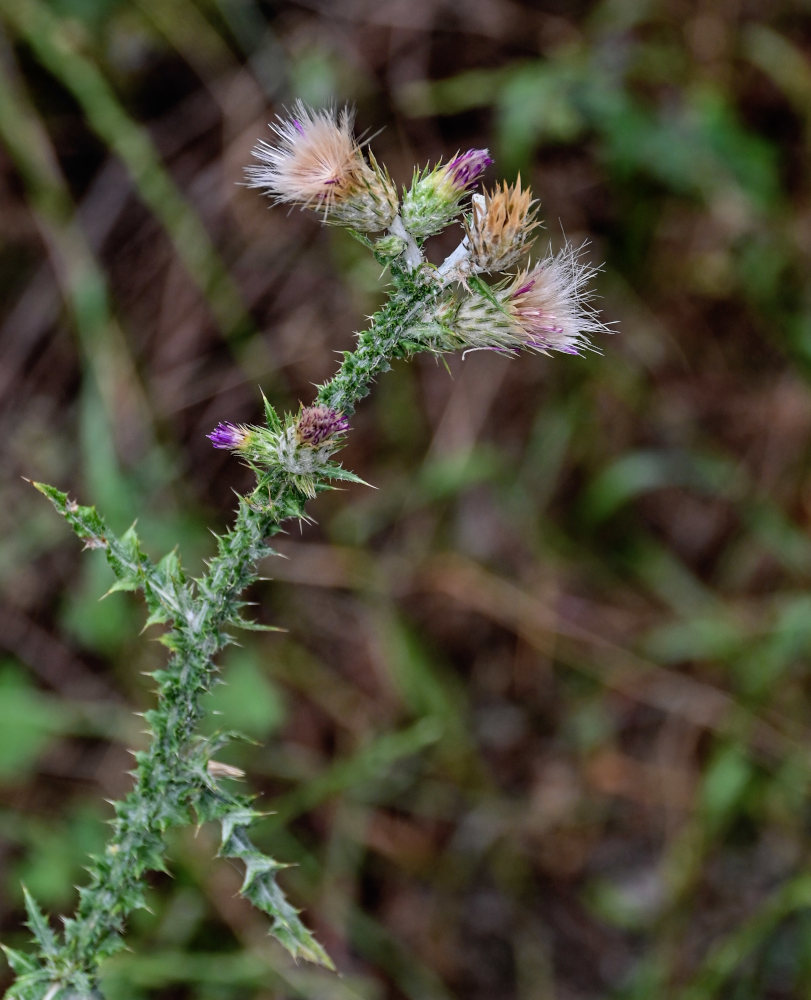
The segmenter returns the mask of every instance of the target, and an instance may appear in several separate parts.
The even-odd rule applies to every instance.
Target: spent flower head
[[[252,152],[259,162],[245,169],[249,187],[260,189],[277,202],[295,204],[322,212],[325,222],[354,228],[364,232],[377,232],[388,227],[396,216],[398,195],[386,171],[377,164],[370,154],[368,163],[353,133],[353,112],[347,107],[337,113],[332,109],[313,110],[299,100],[294,106],[292,115],[285,118],[279,116],[270,126],[277,136],[276,144],[260,140]]]
[[[449,162],[415,174],[411,188],[404,194],[401,212],[406,229],[416,238],[424,238],[440,231],[458,214],[464,201],[478,183],[487,167],[493,162],[487,149],[473,149],[457,155]]]
[[[536,218],[536,203],[529,188],[522,189],[520,175],[514,184],[508,185],[505,181],[502,186],[473,197],[470,219],[463,222],[469,249],[468,268],[477,271],[501,271],[509,267],[522,257],[531,243],[534,231],[540,224]]]

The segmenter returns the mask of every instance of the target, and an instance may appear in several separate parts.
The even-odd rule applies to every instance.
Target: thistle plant
[[[34,944],[33,951],[5,950],[17,978],[6,995],[9,1000],[85,1000],[99,997],[99,963],[122,947],[127,918],[145,903],[145,878],[150,871],[165,870],[165,834],[173,827],[212,821],[220,825],[220,855],[244,864],[243,896],[269,916],[269,931],[295,957],[333,968],[331,960],[284,895],[276,876],[285,865],[263,854],[251,841],[248,829],[261,814],[250,797],[235,794],[227,785],[235,770],[215,759],[229,738],[201,736],[202,697],[218,680],[217,656],[238,629],[265,628],[245,617],[244,591],[258,576],[258,565],[274,552],[268,543],[290,520],[307,520],[306,503],[340,481],[363,482],[334,459],[350,430],[350,418],[376,378],[396,361],[423,352],[490,350],[514,356],[523,350],[577,355],[591,348],[591,337],[606,330],[592,303],[594,269],[571,244],[499,279],[526,255],[538,227],[537,202],[519,180],[474,194],[491,159],[487,150],[472,149],[432,168],[419,169],[400,198],[388,173],[353,136],[351,111],[313,110],[300,103],[271,126],[274,140],[257,144],[246,182],[276,202],[314,210],[325,224],[344,226],[387,268],[390,294],[329,381],[319,387],[311,404],[281,416],[264,398],[264,424],[240,425],[224,419],[208,436],[214,447],[233,451],[255,474],[254,488],[240,497],[232,526],[217,538],[217,549],[202,577],[189,579],[175,550],[154,563],[145,553],[134,526],[119,537],[92,506],[83,506],[55,487],[36,483],[88,549],[102,549],[116,579],[111,590],[142,591],[148,611],[147,625],[160,625],[169,660],[155,674],[156,706],[145,714],[149,743],[135,754],[132,791],[113,805],[112,832],[104,852],[90,859],[88,883],[80,889],[77,910],[57,932],[27,891],[24,897]],[[465,234],[456,250],[438,266],[425,259],[424,241],[458,219]]]

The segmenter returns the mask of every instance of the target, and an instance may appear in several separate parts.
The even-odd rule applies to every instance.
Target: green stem
[[[300,921],[275,884],[275,863],[255,850],[244,832],[252,814],[247,802],[220,793],[206,769],[210,748],[197,738],[202,696],[210,689],[218,670],[213,659],[230,640],[226,627],[240,622],[240,595],[257,578],[257,563],[270,553],[265,542],[288,517],[304,516],[305,498],[292,479],[276,480],[270,508],[241,497],[234,525],[218,539],[218,552],[201,579],[187,583],[173,554],[154,566],[141,551],[133,530],[118,540],[92,508],[80,507],[52,487],[40,486],[90,547],[103,547],[118,579],[115,589],[144,589],[153,622],[169,622],[170,628],[161,639],[173,652],[165,669],[156,673],[159,700],[155,709],[145,714],[152,735],[148,748],[136,754],[133,788],[127,797],[114,805],[113,835],[103,855],[91,859],[89,883],[81,889],[76,917],[65,921],[64,939],[42,948],[45,963],[37,970],[15,955],[16,960],[30,975],[21,975],[7,997],[89,997],[97,994],[96,970],[101,960],[119,948],[125,921],[135,908],[145,906],[143,877],[147,871],[164,869],[164,835],[170,827],[189,823],[194,811],[199,819],[218,818],[223,823],[223,854],[244,860],[247,873],[242,892],[273,916],[273,932],[294,956],[330,965],[330,960]],[[393,359],[404,354],[402,342],[409,326],[420,318],[441,287],[426,274],[394,268],[395,291],[359,338],[356,350],[347,353],[335,376],[317,391],[316,401],[348,416],[368,392],[375,377],[390,368]],[[44,987],[40,993],[23,993],[25,979]]]

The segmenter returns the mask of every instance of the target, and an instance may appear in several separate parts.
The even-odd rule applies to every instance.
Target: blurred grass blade
[[[91,413],[93,443],[84,453],[93,490],[114,516],[122,507],[122,492],[131,497],[131,485],[121,490],[113,431],[122,418],[122,404],[127,404],[130,420],[134,416],[150,433],[152,454],[165,469],[170,466],[161,452],[154,431],[154,416],[124,336],[111,311],[106,279],[77,221],[74,204],[44,126],[12,65],[6,60],[0,67],[0,82],[7,99],[0,101],[0,136],[24,183],[29,206],[48,250],[62,295],[76,330],[85,370],[91,376],[85,379],[81,398],[83,414]]]
[[[76,48],[67,29],[68,25],[37,0],[19,0],[3,7],[2,16],[31,48],[42,65],[71,92],[82,108],[92,129],[125,164],[141,197],[166,229],[180,259],[205,296],[220,327],[228,335],[249,322],[239,295],[196,213],[184,199],[162,162],[148,133],[130,117],[96,65]]]

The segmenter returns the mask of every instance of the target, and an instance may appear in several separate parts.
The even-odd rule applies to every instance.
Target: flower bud
[[[260,163],[247,168],[248,186],[262,190],[277,202],[295,204],[322,212],[325,223],[346,226],[364,232],[375,232],[388,228],[397,213],[397,195],[391,179],[370,154],[368,163],[352,133],[353,113],[345,107],[337,117],[333,110],[314,111],[299,101],[294,107],[294,115],[286,119],[279,117],[271,126],[279,141],[275,145],[260,139],[252,152]]]
[[[386,261],[390,261],[396,259],[406,248],[406,243],[404,239],[394,234],[389,234],[374,242],[373,249],[376,255]]]
[[[493,162],[487,149],[474,149],[458,155],[448,163],[415,174],[410,190],[404,195],[401,212],[405,227],[416,239],[424,238],[440,231],[457,215],[464,200],[477,184],[486,168]]]
[[[211,434],[206,435],[211,441],[214,447],[221,449],[238,450],[244,447],[250,439],[251,433],[246,427],[227,422],[220,422]]]

